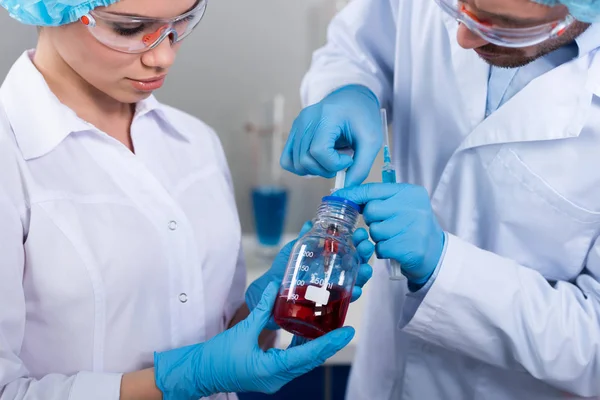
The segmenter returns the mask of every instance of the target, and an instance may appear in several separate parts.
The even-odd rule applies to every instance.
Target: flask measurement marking
[[[291,280],[292,284],[298,280],[298,272],[300,271],[300,267],[302,262],[302,257],[298,257],[294,270],[293,275]],[[295,301],[298,299],[294,299],[293,297],[297,297],[291,293],[295,292],[291,289],[288,294],[288,300]],[[300,249],[300,253],[303,254],[306,250],[307,245],[303,244]]]

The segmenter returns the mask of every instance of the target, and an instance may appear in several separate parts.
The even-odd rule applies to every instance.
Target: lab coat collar
[[[159,102],[153,94],[147,98],[141,101],[136,104],[136,109],[133,122],[146,116],[158,117],[163,123],[167,124],[169,129],[165,129],[165,133],[178,135],[182,139],[189,142],[186,127],[179,119],[170,112],[169,108]]]
[[[438,12],[440,13],[449,36],[450,60],[456,81],[460,99],[455,99],[465,105],[463,112],[466,124],[472,129],[480,123],[485,117],[487,98],[487,83],[490,70],[490,66],[481,59],[476,52],[470,49],[465,49],[458,45],[456,38],[459,25],[458,22],[438,7]]]
[[[136,118],[140,118],[146,114],[152,112],[162,120],[170,129],[165,130],[169,133],[177,134],[181,140],[182,139],[189,143],[190,141],[190,135],[196,134],[198,132],[190,132],[190,126],[186,124],[187,120],[182,120],[182,115],[179,115],[173,112],[173,109],[160,103],[154,96],[151,96],[142,102],[138,103],[136,111]]]
[[[490,67],[478,57],[474,51],[461,48],[456,41],[458,23],[440,9],[449,35],[451,50],[451,60],[458,88],[471,131],[457,150],[460,151],[485,145],[571,138],[579,135],[584,125],[587,112],[591,106],[592,94],[598,94],[600,74],[594,72],[600,65],[600,57],[595,57],[595,48],[600,44],[600,40],[597,36],[598,25],[591,26],[578,41],[579,57],[558,67],[535,79],[486,119],[485,110],[487,95],[487,85]]]
[[[564,64],[535,79],[492,114],[473,129],[460,146],[459,151],[486,145],[525,142],[542,141],[574,138],[579,136],[584,126],[592,101],[594,90],[598,85],[593,81],[597,79],[591,71],[590,64],[591,60],[586,56]],[[480,85],[486,86],[486,82],[481,80]]]
[[[60,103],[49,88],[43,77],[32,62],[34,51],[26,51],[17,61],[10,70],[0,90],[0,100],[5,111],[23,156],[27,160],[39,157],[49,152],[65,139],[70,132],[91,129],[68,108]]]
[[[57,97],[51,91],[42,75],[33,64],[32,60],[34,53],[33,49],[24,53],[12,67],[0,89],[0,102],[5,111],[24,159],[29,160],[41,157],[52,151],[70,134],[87,131],[99,131],[94,126],[79,118],[73,110],[61,103]],[[153,95],[137,104],[134,119],[140,118],[162,108]],[[163,112],[161,117],[169,124]],[[179,130],[173,127],[180,134]]]

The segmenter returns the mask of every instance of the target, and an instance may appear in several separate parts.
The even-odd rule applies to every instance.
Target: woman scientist
[[[290,247],[284,248],[269,272],[249,287],[244,305],[245,272],[240,250],[240,229],[227,165],[220,143],[211,129],[195,118],[159,103],[150,93],[162,85],[182,41],[198,25],[206,6],[205,0],[0,0],[12,17],[24,23],[42,27],[36,51],[25,52],[10,71],[0,91],[0,399],[89,400],[167,399],[228,398],[224,393],[248,391],[271,392],[320,364],[351,341],[353,328],[343,328],[311,342],[284,350],[261,350],[257,339],[265,326],[273,327],[270,317],[278,286],[271,282],[281,278]],[[373,249],[363,229],[353,238],[366,260]],[[365,263],[358,286],[368,280],[371,268]]]

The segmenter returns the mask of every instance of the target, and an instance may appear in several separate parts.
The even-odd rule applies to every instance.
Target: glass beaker
[[[252,188],[252,198],[253,212],[257,236],[259,243],[264,246],[270,247],[274,247],[278,246],[281,240],[283,232],[286,211],[287,197],[287,189],[282,186],[271,185],[271,186],[264,185]]]
[[[288,197],[288,189],[283,185],[281,175],[283,171],[279,164],[279,158],[283,149],[283,143],[285,100],[282,95],[278,95],[269,101],[262,104],[260,108],[261,112],[256,123],[248,124],[246,128],[248,132],[253,134],[254,156],[254,163],[256,176],[255,183],[251,188],[251,202],[257,239],[260,246],[258,250],[266,256],[277,254],[279,244],[283,235]]]
[[[333,196],[326,196],[322,200],[311,230],[299,239],[293,247],[274,308],[274,319],[281,328],[296,335],[310,339],[316,338],[343,326],[360,265],[359,255],[353,244],[352,238],[359,216],[359,206],[348,200]]]

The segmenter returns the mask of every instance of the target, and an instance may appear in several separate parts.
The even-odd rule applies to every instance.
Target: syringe
[[[382,169],[382,183],[397,183],[396,172],[392,163],[389,147],[389,136],[387,114],[385,108],[380,110],[382,124],[384,139],[383,158],[384,163]],[[401,272],[401,267],[398,261],[390,259],[389,262],[389,271],[391,280],[402,280],[404,278]]]
[[[329,269],[333,269],[329,266],[333,267],[333,262],[338,249],[338,243],[332,238],[327,238],[325,241],[325,250],[324,267],[326,274]],[[341,170],[336,173],[335,185],[333,189],[331,189],[331,193],[344,188],[345,186],[346,170]],[[327,233],[332,236],[339,236],[339,228],[334,224],[330,224],[327,229]],[[331,257],[333,254],[333,260]],[[327,287],[324,284],[323,287]]]
[[[330,190],[332,194],[333,193],[338,190],[343,189],[345,186],[346,172],[345,168],[344,170],[341,170],[336,173],[335,182],[335,186]],[[349,148],[345,148],[343,149],[336,150],[341,154],[351,156],[353,156],[353,150]]]
[[[345,184],[346,172],[346,170],[341,170],[336,173],[335,184],[334,189],[333,187],[332,192],[339,190],[344,188]]]

